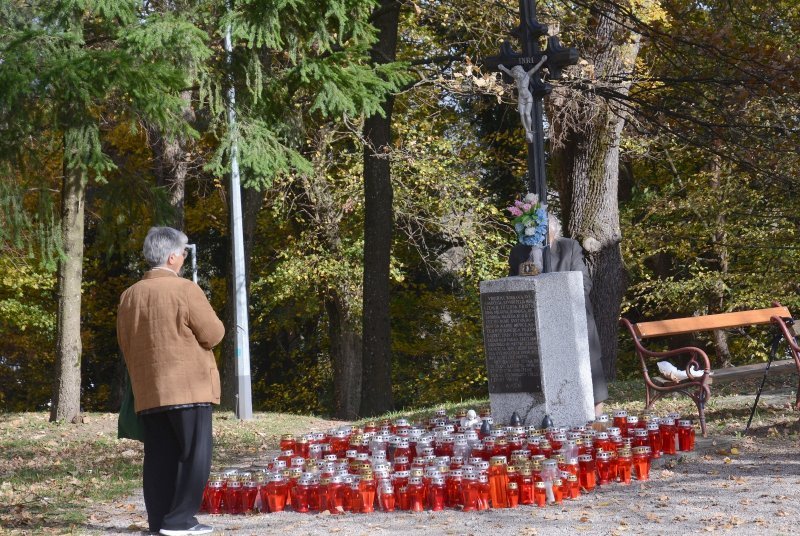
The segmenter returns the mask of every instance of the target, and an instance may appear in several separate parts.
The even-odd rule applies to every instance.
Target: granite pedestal
[[[487,363],[491,412],[497,424],[508,424],[515,410],[525,424],[539,426],[546,414],[550,416],[555,426],[575,426],[584,424],[594,417],[593,395],[582,272],[558,272],[529,276],[521,276],[481,282],[480,286],[484,341]]]

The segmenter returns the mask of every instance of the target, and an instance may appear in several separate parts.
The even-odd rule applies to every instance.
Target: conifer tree
[[[81,297],[86,189],[89,181],[103,182],[103,175],[115,167],[103,150],[102,131],[105,114],[123,117],[135,128],[138,119],[160,125],[166,132],[189,132],[180,117],[181,102],[177,92],[184,85],[185,77],[176,66],[174,54],[205,54],[203,35],[197,29],[178,20],[151,19],[140,11],[141,3],[131,0],[44,0],[24,3],[25,14],[21,3],[8,7],[1,19],[3,39],[3,60],[0,64],[0,85],[7,89],[0,101],[0,156],[12,162],[18,162],[35,149],[31,138],[18,138],[21,131],[34,137],[46,132],[59,132],[62,146],[61,233],[63,249],[58,268],[58,292],[57,365],[50,417],[53,421],[74,420],[80,412],[81,346]],[[181,47],[162,50],[164,35],[179,35]]]

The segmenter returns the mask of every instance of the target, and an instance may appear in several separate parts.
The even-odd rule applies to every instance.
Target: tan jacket
[[[165,269],[155,269],[145,273],[143,279],[131,286],[121,295],[117,318],[117,337],[130,374],[137,412],[164,406],[197,403],[220,403],[220,379],[212,349],[224,337],[224,326],[216,315],[201,288],[193,282]]]

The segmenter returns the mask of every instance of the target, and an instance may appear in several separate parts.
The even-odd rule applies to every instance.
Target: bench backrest
[[[782,306],[764,309],[673,319],[632,324],[633,330],[639,339],[660,336],[675,335],[699,331],[722,329],[764,324],[769,324],[771,317],[776,316],[783,318],[792,318],[788,308]]]

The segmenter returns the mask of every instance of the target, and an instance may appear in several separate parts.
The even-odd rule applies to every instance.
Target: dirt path
[[[545,508],[521,507],[511,510],[493,510],[477,513],[464,513],[457,511],[355,515],[296,514],[291,512],[243,516],[201,516],[201,522],[213,525],[216,533],[255,534],[312,534],[317,535],[418,534],[477,535],[489,533],[495,536],[602,534],[672,534],[716,532],[750,534],[795,534],[800,508],[794,498],[800,482],[800,446],[792,439],[748,438],[744,440],[718,438],[698,441],[698,450],[679,459],[671,458],[655,462],[652,481],[627,487],[615,485],[584,495],[580,499]],[[99,508],[91,516],[87,531],[106,534],[136,534],[146,527],[142,498],[140,494],[125,501]]]

